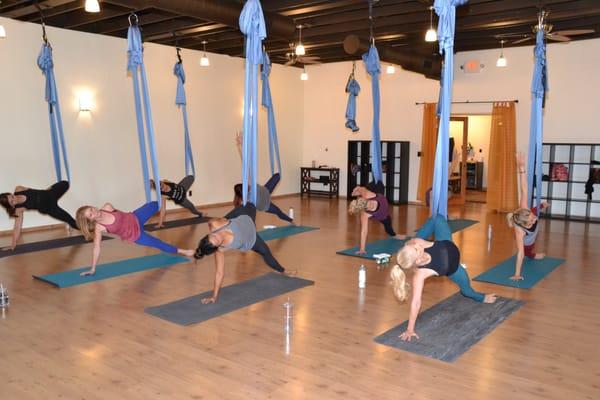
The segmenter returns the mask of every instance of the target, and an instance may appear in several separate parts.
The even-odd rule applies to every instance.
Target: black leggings
[[[285,270],[273,256],[269,248],[262,238],[257,234],[255,243],[252,250],[260,254],[267,265],[274,270],[278,272],[283,273]],[[246,205],[237,207],[230,211],[224,218],[229,219],[235,218],[244,215],[248,215],[254,222],[256,217],[256,208],[253,203],[248,202]]]
[[[281,210],[278,206],[271,202],[268,209],[265,212],[273,214],[279,218],[288,222],[293,222],[293,220]],[[272,193],[280,180],[280,174],[276,172],[264,185],[270,193]]]
[[[373,181],[366,185],[366,187],[368,190],[377,194],[385,194],[385,188],[382,182],[380,181],[374,182],[376,181]]]
[[[384,226],[384,228],[386,232],[389,236],[396,236],[396,234],[392,226],[391,218],[389,215],[387,218],[382,221],[380,221]]]
[[[67,192],[70,186],[68,181],[59,181],[50,187],[48,190],[50,197],[47,204],[40,205],[40,213],[48,215],[58,220],[65,222],[73,228],[79,230],[79,228],[74,218],[57,204],[58,200]]]
[[[181,180],[178,184],[184,187],[184,197],[182,201],[177,204],[187,209],[192,213],[202,218],[203,214],[199,211],[198,211],[191,201],[187,197],[187,193],[189,189],[194,182],[194,175],[188,175]]]

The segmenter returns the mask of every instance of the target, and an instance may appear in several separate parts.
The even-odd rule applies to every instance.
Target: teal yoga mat
[[[365,246],[366,254],[360,255],[355,253],[359,250],[358,246],[348,249],[338,251],[337,254],[351,256],[366,259],[374,259],[373,254],[386,253],[392,255],[401,249],[404,244],[403,240],[392,238],[387,238],[381,240],[369,243]],[[454,233],[467,228],[479,222],[478,221],[466,219],[458,219],[454,220],[449,220],[449,225],[451,229],[452,233]]]
[[[563,259],[547,257],[541,260],[535,260],[525,257],[523,264],[521,274],[525,280],[517,281],[513,281],[508,278],[514,275],[516,257],[513,256],[474,278],[474,280],[478,281],[491,283],[499,285],[525,289],[529,289],[566,261]]]
[[[52,274],[38,276],[34,274],[33,278],[43,281],[60,288],[64,288],[79,285],[146,270],[165,267],[180,263],[188,262],[189,258],[164,253],[160,253],[155,255],[140,257],[111,263],[101,264],[97,266],[95,275],[89,276],[80,276],[80,273],[90,268],[86,267]]]
[[[320,228],[306,226],[294,225],[287,225],[289,226],[277,227],[275,228],[262,230],[258,232],[259,236],[265,241],[267,241],[284,238],[290,236],[310,231],[319,229]]]

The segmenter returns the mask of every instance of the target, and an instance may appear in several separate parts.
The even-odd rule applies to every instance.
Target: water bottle
[[[492,225],[490,224],[488,224],[488,228],[487,235],[488,240],[491,240],[492,238]]]
[[[9,306],[9,298],[7,290],[4,288],[2,284],[0,284],[0,308],[4,308]]]
[[[294,211],[293,207],[290,207],[289,212],[289,218],[293,220],[294,218]]]
[[[293,305],[290,301],[289,296],[288,299],[284,304],[285,313],[284,320],[285,331],[287,332],[291,331],[292,327],[292,311]]]
[[[363,265],[361,265],[359,270],[358,281],[358,287],[361,288],[361,289],[366,287],[366,267]]]

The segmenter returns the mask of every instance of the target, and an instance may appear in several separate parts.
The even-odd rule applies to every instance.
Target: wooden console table
[[[339,197],[339,168],[319,168],[301,167],[301,175],[300,179],[301,193],[301,197],[305,194],[309,195],[325,195],[330,197]],[[313,184],[319,185],[319,189],[312,189]]]

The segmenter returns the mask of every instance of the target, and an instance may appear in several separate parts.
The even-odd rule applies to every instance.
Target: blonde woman
[[[366,245],[368,233],[368,223],[369,219],[373,219],[382,223],[387,234],[392,237],[398,237],[393,229],[389,212],[389,205],[387,199],[384,194],[385,189],[382,182],[371,182],[366,187],[358,186],[353,189],[352,195],[358,199],[351,201],[348,212],[353,215],[360,213],[360,220],[361,228],[359,249],[355,254],[366,254]]]
[[[507,214],[507,218],[509,226],[514,229],[515,241],[518,249],[516,258],[515,269],[515,274],[509,278],[514,281],[516,281],[524,279],[521,273],[523,261],[525,256],[532,259],[544,259],[545,253],[535,253],[535,243],[539,230],[537,214],[537,207],[529,209],[528,204],[527,181],[524,157],[522,153],[517,153],[516,158],[520,184],[520,195],[519,208]],[[542,202],[540,206],[542,210],[550,205],[546,202]]]
[[[102,233],[107,232],[119,236],[122,240],[132,242],[137,244],[156,248],[167,253],[180,254],[190,257],[194,256],[194,250],[190,249],[180,249],[166,243],[155,237],[150,235],[143,230],[144,225],[148,219],[158,211],[158,203],[154,201],[146,204],[140,207],[133,212],[123,212],[116,209],[108,202],[101,209],[90,206],[83,206],[79,208],[76,214],[77,223],[82,233],[87,240],[94,240],[93,253],[91,269],[81,273],[82,276],[94,274],[100,254],[100,246],[102,239]]]
[[[412,299],[410,305],[409,317],[407,330],[400,335],[401,340],[409,341],[413,338],[420,339],[415,330],[415,325],[421,306],[421,299],[425,280],[431,277],[446,276],[459,286],[462,295],[479,302],[494,303],[497,299],[495,294],[485,294],[477,292],[471,287],[470,279],[464,267],[460,266],[460,251],[451,239],[451,231],[446,219],[442,216],[438,215],[427,220],[425,224],[417,232],[416,237],[408,241],[397,255],[397,261],[399,265],[395,265],[390,272],[395,296],[401,301],[405,301],[408,297],[407,272],[412,270]],[[434,241],[424,240],[433,235],[435,239]]]

